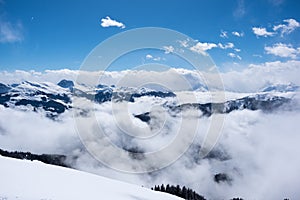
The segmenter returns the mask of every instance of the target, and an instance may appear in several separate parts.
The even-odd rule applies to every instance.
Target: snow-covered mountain
[[[287,83],[289,84],[274,84],[276,85],[272,84],[267,86],[260,91],[264,92],[294,92],[298,90],[299,88],[300,87],[292,83]]]
[[[94,200],[98,199],[109,200],[113,199],[128,200],[180,200],[181,198],[165,193],[153,191],[144,187],[130,184],[75,170],[66,168],[49,165],[37,161],[17,160],[0,156],[0,175],[1,179],[0,184],[0,199],[11,200],[21,199],[22,200],[68,200],[66,199],[79,200],[85,199]]]
[[[161,88],[122,86],[118,86],[111,84],[79,84],[69,79],[62,79],[55,82],[27,81],[23,80],[19,82],[4,82],[0,84],[0,150],[30,152],[41,155],[45,154],[62,155],[67,163],[62,163],[73,168],[145,186],[149,188],[157,184],[186,185],[205,197],[213,199],[230,199],[234,197],[248,197],[252,199],[259,199],[266,196],[271,199],[279,194],[286,194],[290,197],[296,197],[299,193],[292,187],[298,183],[296,178],[290,185],[290,177],[285,181],[270,170],[274,163],[286,172],[295,172],[294,168],[300,166],[296,159],[292,160],[288,159],[292,163],[287,170],[285,155],[295,158],[297,153],[291,144],[297,145],[298,136],[295,131],[299,120],[299,92],[295,84],[274,88],[274,84],[270,84],[268,89],[258,90],[258,92],[241,92],[223,91],[224,98],[218,99],[214,98],[220,92],[197,89],[193,91],[180,90],[172,91]],[[125,152],[121,154],[112,151],[109,145],[98,145],[100,151],[108,160],[135,170],[137,166],[145,167],[146,174],[125,174],[111,169],[91,156],[85,145],[92,145],[98,141],[93,140],[89,143],[84,145],[77,131],[78,120],[83,120],[83,131],[94,134],[98,134],[96,127],[100,126],[107,133],[107,137],[116,146]],[[159,154],[155,161],[147,159],[147,153],[158,151],[169,145],[172,140],[180,134],[187,137],[194,133],[194,138],[189,142],[185,152],[170,165],[160,170],[153,167],[153,163],[163,163],[173,152]],[[204,140],[215,116],[221,116],[225,119],[219,123],[222,128],[218,141],[209,154],[204,157],[199,156]],[[260,189],[254,182],[259,179],[265,181],[273,179],[283,181],[273,187],[280,188],[276,194],[271,195],[264,190],[254,195],[251,191]],[[49,173],[38,167],[41,163],[29,163],[25,161],[12,161],[1,158],[3,163],[19,164],[20,168],[11,168],[16,170],[31,167],[40,174]],[[0,193],[0,197],[13,199],[18,195],[22,198],[22,191],[14,187],[12,182],[6,185],[6,193]],[[43,188],[44,193],[38,193],[38,198],[59,199],[52,196]],[[34,199],[31,193],[23,193],[23,199]],[[183,148],[185,137],[175,147]],[[4,180],[13,180],[14,176],[5,175]],[[127,197],[115,196],[109,196],[114,199],[126,199]],[[61,173],[71,174],[67,169],[60,169]],[[104,185],[116,185],[121,188],[116,181],[112,184],[104,182]],[[290,190],[283,188],[283,184],[289,185]],[[68,179],[74,180],[77,178],[66,175]],[[269,187],[274,181],[264,183]],[[1,168],[10,166],[1,163]],[[9,171],[2,170],[4,174],[9,174]],[[148,137],[140,139],[140,134]],[[50,183],[57,178],[54,174],[55,179],[50,178]],[[25,177],[16,172],[16,176]],[[60,195],[67,195],[62,190]],[[24,173],[32,174],[24,169]],[[30,186],[28,182],[20,182]],[[139,190],[138,186],[131,190]],[[80,172],[72,172],[78,174],[81,178]],[[145,198],[151,197],[151,192]],[[285,151],[284,155],[278,151]],[[255,156],[258,151],[260,156]],[[267,172],[263,171],[267,167]]]
[[[270,86],[264,89],[262,93],[251,94],[226,101],[217,103],[213,102],[198,103],[194,102],[180,104],[176,102],[176,92],[156,90],[147,88],[121,87],[109,86],[100,84],[93,87],[87,87],[84,85],[80,85],[76,87],[73,81],[63,79],[58,84],[32,82],[26,81],[9,85],[0,83],[0,105],[7,107],[13,107],[23,109],[27,109],[35,111],[43,109],[46,112],[48,116],[52,117],[72,108],[72,99],[77,98],[83,98],[100,104],[106,102],[114,101],[115,102],[121,102],[123,101],[133,103],[143,97],[153,97],[150,101],[160,102],[160,104],[171,112],[178,112],[189,108],[202,110],[204,116],[209,116],[213,113],[228,113],[234,110],[240,110],[244,109],[255,110],[271,111],[290,101],[290,95],[281,96],[276,96],[276,92],[284,93],[295,92],[298,87],[294,85],[282,86]],[[205,94],[210,93],[206,91],[194,91],[194,93]]]

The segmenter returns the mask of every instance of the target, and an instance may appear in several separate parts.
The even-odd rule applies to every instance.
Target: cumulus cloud
[[[204,43],[199,42],[194,45],[195,46],[190,47],[190,50],[203,55],[207,55],[208,54],[204,51],[210,50],[210,49],[218,47],[217,44],[213,43],[208,43],[204,42]]]
[[[118,27],[122,29],[126,28],[125,27],[125,25],[121,22],[115,21],[117,20],[112,19],[108,16],[105,17],[107,18],[102,18],[101,21],[101,26],[104,27],[114,27],[112,26]]]
[[[207,51],[215,48],[219,48],[224,50],[228,49],[232,49],[236,46],[231,42],[229,42],[222,44],[223,43],[218,43],[202,42],[195,41],[194,43],[190,42],[186,40],[187,41],[177,41],[179,42],[181,47],[187,48],[192,51],[203,55],[205,56],[209,55],[205,52]],[[224,33],[225,35],[225,32]]]
[[[147,59],[152,59],[154,57],[152,55],[148,54],[146,56]]]
[[[220,37],[224,38],[228,38],[227,31],[225,31],[221,30]]]
[[[9,21],[4,20],[0,18],[0,43],[9,43],[20,42],[24,39],[23,32],[23,28],[22,23],[19,22],[14,24]]]
[[[273,27],[274,32],[275,31],[279,31],[281,34],[282,37],[285,34],[289,34],[295,30],[296,28],[300,27],[300,23],[294,19],[287,19],[282,21],[286,24],[280,24]]]
[[[253,27],[252,30],[254,34],[258,37],[261,36],[265,37],[269,36],[273,36],[278,33],[280,33],[281,37],[285,36],[283,35],[287,35],[294,31],[295,29],[300,27],[300,23],[294,19],[286,19],[282,21],[285,23],[283,23],[278,25],[274,25],[273,27],[273,31],[275,32],[270,32],[265,29],[267,28],[259,27]]]
[[[276,34],[273,32],[269,32],[265,29],[267,28],[256,27],[253,27],[252,30],[254,34],[258,37],[260,36],[264,37],[273,36]]]
[[[239,37],[243,37],[244,35],[244,33],[242,32],[233,31],[232,34],[233,35]]]
[[[153,57],[152,55],[148,54],[146,55],[146,59],[150,60],[159,61],[164,59],[160,57]]]
[[[292,48],[294,47],[290,44],[277,43],[272,46],[267,46],[264,48],[267,54],[271,54],[276,56],[290,58],[294,59],[296,58],[299,53],[300,55],[299,47],[298,49]]]

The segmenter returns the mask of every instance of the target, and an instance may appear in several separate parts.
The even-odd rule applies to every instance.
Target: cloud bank
[[[75,82],[79,73],[84,73],[88,74],[90,78],[86,80],[85,84],[95,83],[99,79],[99,83],[107,85],[132,86],[138,85],[146,80],[150,81],[153,83],[160,83],[164,85],[168,85],[172,88],[178,88],[175,90],[194,90],[205,85],[205,79],[210,79],[211,75],[210,73],[193,70],[181,69],[171,69],[160,72],[155,71],[133,70],[116,71],[96,72],[83,72],[76,70],[70,70],[66,69],[62,70],[47,70],[43,72],[14,70],[14,72],[0,71],[0,79],[2,83],[12,84],[28,80],[39,82],[51,82],[55,84],[64,79],[72,80]],[[262,63],[263,64],[252,64],[240,71],[219,72],[226,91],[247,92],[256,92],[270,84],[287,84],[291,82],[297,85],[300,85],[300,81],[298,77],[300,73],[300,61],[294,60],[283,62],[279,61]],[[185,87],[183,88],[178,86],[177,82],[182,82],[184,79],[190,86],[190,88]],[[256,81],[253,83],[253,77],[256,77]]]

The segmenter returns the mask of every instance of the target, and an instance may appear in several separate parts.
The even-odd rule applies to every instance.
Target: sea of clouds
[[[55,120],[45,117],[44,113],[19,110],[0,106],[0,148],[8,150],[30,151],[34,153],[48,153],[67,154],[74,168],[148,187],[158,184],[178,184],[190,187],[209,199],[227,199],[235,197],[241,197],[247,199],[281,199],[285,198],[296,199],[300,197],[299,184],[300,154],[300,139],[299,128],[300,112],[298,104],[294,105],[293,109],[279,109],[271,113],[265,113],[259,110],[255,111],[245,110],[235,111],[228,114],[221,115],[224,119],[220,136],[213,150],[221,155],[215,159],[199,159],[199,149],[211,125],[213,117],[200,117],[196,111],[186,111],[175,117],[161,107],[165,100],[152,97],[144,97],[134,103],[115,103],[113,110],[110,102],[95,104],[88,100],[84,102],[78,99],[72,99],[86,111],[86,115],[79,115],[79,109],[68,110]],[[220,74],[226,91],[238,93],[254,93],[269,85],[293,83],[300,86],[300,61],[295,61],[266,63],[259,65],[252,65],[240,71],[225,72]],[[140,79],[149,80],[174,87],[178,92],[188,88],[175,87],[183,76],[189,83],[193,91],[204,85],[206,75],[193,71],[182,69],[172,69],[164,72],[138,71],[105,72],[101,74],[101,83],[109,85],[118,84],[124,75],[129,76],[129,80],[140,84]],[[44,72],[28,71],[0,72],[0,79],[2,83],[18,83],[23,81],[46,82],[56,83],[63,79],[76,80],[79,71],[65,70],[49,70]],[[182,142],[177,142],[176,147],[167,153],[163,153],[154,158],[145,158],[142,162],[131,154],[114,151],[112,146],[104,142],[102,137],[96,137],[95,141],[82,142],[82,133],[78,134],[78,118],[84,125],[83,130],[97,136],[98,126],[102,128],[111,142],[118,147],[129,149],[137,147],[144,152],[160,151],[164,147],[168,146],[177,137],[182,137]],[[170,156],[181,154],[175,149],[185,149],[188,143],[188,148],[186,152],[169,165],[162,169],[147,173],[127,173],[106,166],[87,151],[86,146],[90,145],[99,150],[105,159],[116,168],[125,169],[136,167],[147,168],[155,163],[165,163]],[[154,119],[149,125],[132,116],[149,111]],[[226,173],[232,181],[217,183],[213,180],[216,173]],[[150,138],[139,138],[141,132]],[[293,103],[297,102],[299,95],[295,94]],[[123,86],[133,86],[126,81]],[[98,80],[99,74],[95,73],[94,78]]]

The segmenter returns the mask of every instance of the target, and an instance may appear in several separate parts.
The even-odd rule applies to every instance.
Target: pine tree
[[[166,187],[166,192],[169,193],[170,193],[170,187],[168,183]]]
[[[177,185],[176,188],[176,193],[175,194],[180,197],[181,197],[182,193],[181,189],[179,185]]]
[[[181,197],[185,199],[187,199],[187,190],[185,186],[183,186],[182,191],[182,196]]]
[[[164,184],[162,184],[160,190],[162,192],[166,192],[166,190]]]

